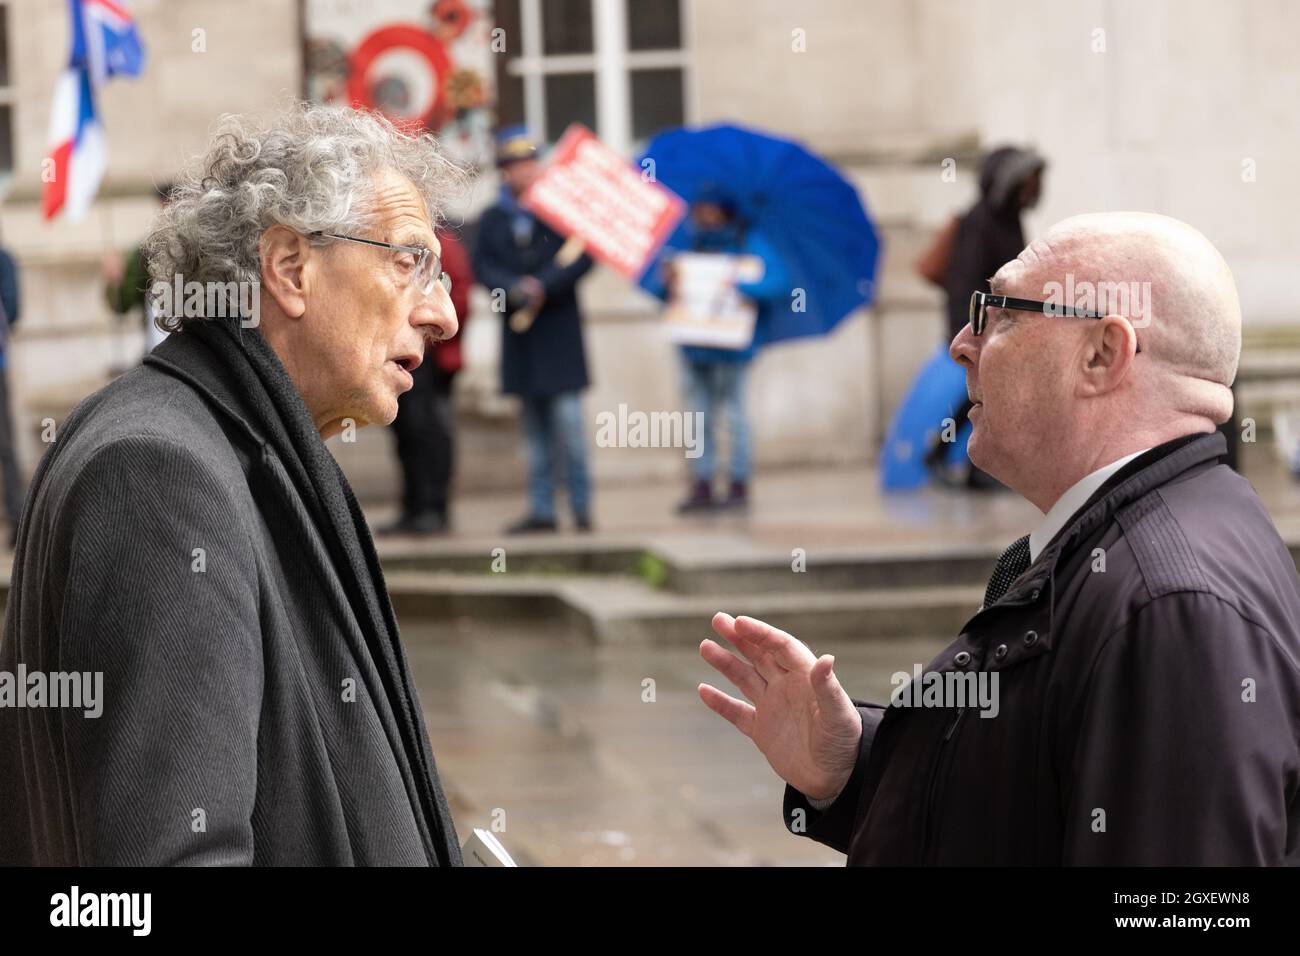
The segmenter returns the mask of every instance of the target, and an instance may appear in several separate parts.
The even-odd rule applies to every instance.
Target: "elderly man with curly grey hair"
[[[21,676],[22,706],[0,707],[0,865],[159,864],[458,865],[461,854],[365,517],[323,439],[355,426],[390,422],[428,343],[453,336],[457,328],[434,226],[459,173],[428,136],[408,136],[374,114],[302,105],[263,128],[229,117],[197,169],[181,183],[147,243],[159,323],[174,333],[137,368],[84,401],[64,424],[36,476],[20,530],[0,656],[0,672]],[[94,707],[74,706],[80,685],[103,690]]]

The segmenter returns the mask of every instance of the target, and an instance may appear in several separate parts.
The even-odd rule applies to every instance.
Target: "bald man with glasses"
[[[1204,236],[1184,223],[1147,213],[1076,216],[1059,224],[996,272],[988,292],[972,296],[971,322],[953,339],[951,354],[966,370],[972,408],[971,460],[1042,510],[1040,525],[1005,549],[987,585],[984,602],[917,680],[924,686],[989,688],[992,700],[899,687],[886,705],[851,699],[835,678],[833,658],[756,619],[716,614],[713,629],[737,654],[708,639],[702,656],[749,699],[743,701],[702,683],[702,701],[752,739],[787,785],[783,810],[788,829],[846,852],[849,864],[938,865],[1272,865],[1300,863],[1300,583],[1293,558],[1249,483],[1224,463],[1226,443],[1215,427],[1230,418],[1241,339],[1238,297],[1228,265]],[[1124,310],[1096,293],[1133,283],[1142,294]],[[1083,306],[1058,291],[1071,288],[1092,294],[1094,307]]]

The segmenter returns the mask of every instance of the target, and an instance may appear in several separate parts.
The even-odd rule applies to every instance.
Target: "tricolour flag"
[[[74,221],[84,214],[94,197],[106,166],[106,147],[103,128],[96,111],[95,93],[106,80],[116,75],[138,76],[144,67],[144,54],[134,19],[122,0],[70,0],[72,47],[69,63],[58,82],[53,103],[43,201],[44,216],[48,220],[61,212]]]

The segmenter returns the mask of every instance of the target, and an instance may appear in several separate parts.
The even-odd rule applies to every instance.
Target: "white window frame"
[[[682,74],[683,122],[693,122],[693,74],[689,52],[692,47],[693,0],[680,0],[681,42],[680,49],[632,51],[627,48],[626,3],[637,0],[592,0],[593,53],[543,55],[542,0],[520,0],[521,55],[507,63],[507,74],[522,79],[525,123],[530,130],[555,135],[560,131],[546,130],[545,78],[549,75],[588,73],[594,74],[597,136],[614,151],[628,155],[637,144],[632,141],[631,71],[642,69],[680,69]]]

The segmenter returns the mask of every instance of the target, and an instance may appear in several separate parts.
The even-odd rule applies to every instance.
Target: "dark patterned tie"
[[[990,607],[1005,594],[1011,585],[1030,565],[1029,535],[1025,535],[1013,542],[1000,556],[987,586],[983,607]]]

